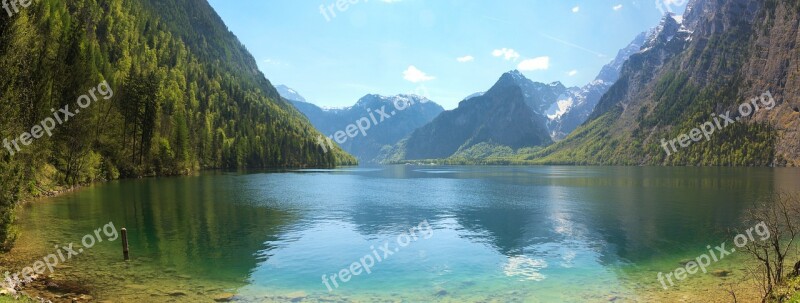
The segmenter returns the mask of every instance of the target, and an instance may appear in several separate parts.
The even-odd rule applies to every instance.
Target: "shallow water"
[[[94,287],[95,298],[119,301],[201,301],[230,292],[240,301],[367,301],[520,302],[650,301],[668,298],[722,296],[719,285],[744,277],[736,253],[709,268],[731,270],[734,275],[724,278],[699,273],[664,291],[655,274],[676,269],[681,261],[706,253],[706,245],[730,244],[734,235],[729,229],[737,226],[743,213],[755,200],[772,192],[796,190],[800,180],[800,169],[740,168],[560,167],[474,167],[388,166],[390,167],[255,173],[207,173],[193,177],[117,181],[28,205],[18,220],[24,232],[20,240],[27,253],[45,256],[56,251],[55,244],[79,243],[82,237],[111,222],[128,230],[132,262],[122,262],[120,238],[112,241],[101,232],[102,241],[56,269],[54,277],[81,281]],[[358,274],[342,281],[340,270],[353,266]],[[368,256],[374,261],[367,274],[363,267],[369,263]]]

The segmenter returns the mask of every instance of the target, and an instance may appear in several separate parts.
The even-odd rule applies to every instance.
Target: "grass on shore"
[[[25,296],[20,296],[20,298],[16,299],[10,296],[0,295],[0,303],[18,303],[22,302],[23,303],[33,303],[38,302]]]

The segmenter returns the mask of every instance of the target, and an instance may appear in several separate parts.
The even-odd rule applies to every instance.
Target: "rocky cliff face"
[[[602,164],[725,165],[800,165],[800,149],[798,145],[800,121],[797,99],[799,93],[800,53],[797,48],[800,2],[788,0],[763,1],[749,0],[692,0],[681,23],[667,15],[661,25],[651,34],[640,52],[631,56],[622,69],[620,78],[601,99],[588,121],[565,140],[527,158],[541,162]],[[712,119],[712,115],[729,112],[740,118],[734,125],[716,132],[710,140],[697,142],[669,156],[661,146],[662,139],[675,138]],[[759,111],[748,117],[737,115],[739,105],[769,90],[778,104],[772,109]]]
[[[618,52],[614,60],[602,68],[597,77],[590,83],[580,88],[570,88],[567,93],[562,99],[567,100],[568,106],[562,115],[551,116],[551,120],[548,126],[551,136],[555,140],[562,140],[569,134],[586,121],[602,97],[619,78],[623,64],[628,60],[630,56],[640,51],[641,48],[648,36],[645,32],[638,36],[626,47]]]

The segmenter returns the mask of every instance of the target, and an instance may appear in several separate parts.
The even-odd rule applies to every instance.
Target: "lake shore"
[[[19,213],[23,232],[16,248],[0,258],[1,270],[18,270],[52,251],[54,245],[78,239],[110,220],[132,232],[131,262],[122,261],[120,242],[106,243],[56,268],[55,272],[28,285],[24,292],[56,302],[117,300],[190,302],[232,299],[265,302],[366,302],[395,300],[457,302],[559,301],[580,299],[589,302],[727,302],[731,300],[723,285],[746,276],[734,258],[713,268],[731,273],[723,275],[696,275],[667,291],[660,288],[655,275],[678,267],[684,259],[701,253],[705,244],[723,240],[731,236],[701,222],[709,215],[693,201],[714,194],[726,211],[749,200],[740,193],[795,182],[779,182],[788,177],[763,168],[749,175],[753,185],[762,173],[770,177],[765,187],[744,187],[739,179],[720,178],[718,170],[698,169],[596,168],[550,167],[513,168],[401,167],[378,170],[297,171],[278,174],[206,174],[196,177],[146,179],[104,183],[28,203]],[[318,276],[343,267],[342,263],[364,254],[375,239],[381,239],[425,218],[435,227],[431,240],[414,243],[410,252],[379,266],[375,273],[327,294]],[[677,207],[668,199],[677,187],[687,190]],[[684,186],[698,176],[716,182],[700,187]],[[451,202],[425,206],[410,201],[445,199]],[[331,260],[331,247],[344,247],[339,258]],[[354,193],[367,193],[358,204],[351,200]],[[717,221],[726,224],[739,216],[734,213]],[[386,193],[410,194],[401,202]],[[751,301],[752,295],[737,292],[740,301]],[[619,214],[617,205],[627,205],[631,213]],[[637,199],[646,188],[651,199]],[[698,230],[709,230],[709,234],[696,239]],[[389,178],[400,185],[385,187]],[[435,198],[415,194],[433,193],[438,188]],[[546,214],[563,209],[556,218]],[[406,207],[415,208],[411,214],[402,212]],[[558,224],[539,226],[540,222],[553,222]],[[671,207],[654,212],[652,207]],[[294,260],[316,260],[313,264]],[[307,216],[313,210],[321,215]],[[369,223],[378,218],[381,225]],[[721,217],[725,212],[710,212]]]
[[[302,291],[282,290],[265,291],[273,295],[257,295],[237,296],[237,290],[245,284],[227,282],[198,280],[191,276],[178,273],[175,269],[152,267],[152,260],[145,258],[135,258],[128,262],[121,261],[107,266],[75,267],[68,265],[59,266],[54,274],[37,276],[34,281],[23,286],[19,292],[24,297],[49,300],[56,303],[85,302],[112,302],[111,298],[123,298],[127,301],[151,301],[192,302],[207,301],[226,302],[236,299],[249,299],[261,302],[284,302],[298,300],[305,302],[371,302],[400,299],[419,300],[431,297],[416,295],[397,295],[390,296],[375,294],[345,295],[309,294]],[[678,286],[665,290],[653,286],[647,277],[656,275],[637,272],[627,278],[626,284],[635,291],[631,294],[604,294],[586,295],[581,299],[586,302],[731,302],[731,297],[726,288],[731,283],[747,284],[741,280],[748,274],[740,267],[723,276],[708,274],[695,277]],[[18,246],[8,254],[0,255],[0,263],[12,268],[27,266],[35,260],[32,256],[44,254],[36,248],[40,245],[27,242]],[[457,290],[443,291],[438,298],[440,302],[507,302],[516,298],[522,293],[509,293],[490,296],[478,296],[462,295]],[[736,295],[740,302],[758,301],[759,297],[752,287],[738,289]]]

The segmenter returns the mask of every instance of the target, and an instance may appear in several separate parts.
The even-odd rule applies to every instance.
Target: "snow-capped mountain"
[[[613,61],[603,67],[597,77],[590,83],[580,88],[576,87],[569,88],[565,93],[559,96],[557,101],[547,110],[547,115],[549,120],[548,127],[553,140],[560,140],[564,138],[576,128],[585,122],[596,106],[600,99],[619,78],[622,67],[625,62],[632,55],[639,52],[652,35],[647,33],[641,33],[626,47],[619,51],[617,55]]]

